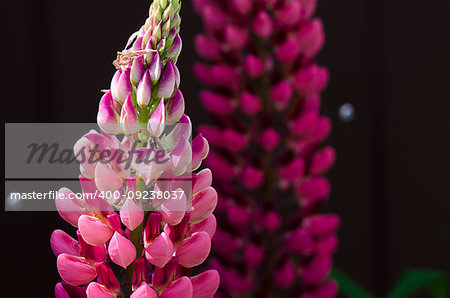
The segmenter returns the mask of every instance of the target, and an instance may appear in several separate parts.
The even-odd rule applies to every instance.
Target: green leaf
[[[443,298],[447,297],[448,285],[448,278],[445,273],[437,271],[431,270],[411,270],[406,272],[388,296],[388,298],[397,298],[408,297],[412,294],[420,290],[428,290],[433,297],[438,298]]]
[[[335,279],[338,283],[340,292],[346,296],[352,298],[375,298],[376,296],[370,294],[360,286],[348,276],[338,269],[334,268],[331,274],[331,278]]]

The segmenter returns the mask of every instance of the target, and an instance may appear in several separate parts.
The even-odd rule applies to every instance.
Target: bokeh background
[[[325,209],[341,215],[340,246],[335,258],[335,264],[368,290],[380,295],[386,293],[403,271],[409,268],[434,268],[450,272],[450,115],[450,40],[450,2],[446,0],[414,1],[364,0],[330,1],[320,0],[317,15],[324,20],[327,43],[318,58],[318,64],[329,67],[331,80],[323,96],[323,112],[333,120],[333,131],[327,142],[336,148],[338,155],[337,162],[329,174],[332,185],[332,195]],[[2,18],[8,22],[2,28],[6,36],[2,43],[2,108],[4,122],[95,122],[101,89],[108,88],[114,69],[112,65],[116,52],[124,47],[129,35],[138,29],[146,17],[149,1],[87,0],[70,1],[48,0],[3,1]],[[74,229],[53,212],[2,212],[2,270],[4,274],[1,293],[9,293],[5,297],[52,297],[55,283],[59,281],[55,258],[50,248],[49,237],[56,227],[73,233]],[[190,1],[184,1],[182,11],[182,26],[183,50],[178,64],[182,78],[181,85],[186,101],[188,114],[195,124],[208,121],[197,97],[201,85],[193,78],[192,65],[198,60],[193,47],[193,36],[202,30],[200,20],[193,11]],[[339,118],[339,110],[347,102],[354,108],[353,120]]]

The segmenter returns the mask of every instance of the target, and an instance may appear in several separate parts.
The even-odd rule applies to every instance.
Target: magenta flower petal
[[[248,92],[244,92],[241,96],[240,101],[240,109],[245,113],[250,116],[254,116],[255,115],[260,111],[262,104],[261,105],[261,100],[256,96]]]
[[[89,282],[94,279],[97,275],[95,268],[88,262],[84,258],[70,255],[65,253],[63,253],[58,256],[57,261],[57,268],[60,275],[62,279],[66,282],[71,285],[76,286],[82,285]]]
[[[113,194],[116,191],[121,187],[123,183],[122,179],[118,173],[112,169],[110,165],[105,163],[99,162],[95,169],[95,183],[99,190],[105,192],[109,192]]]
[[[208,270],[198,275],[191,277],[191,281],[193,290],[193,298],[208,298],[213,297],[219,286],[220,280],[219,273],[215,270]]]
[[[247,44],[248,38],[247,33],[243,30],[239,28],[232,25],[226,25],[225,28],[224,33],[226,42],[230,45],[233,49],[238,50],[242,48]]]
[[[218,196],[217,198],[217,193],[214,188],[209,187],[195,195],[192,201],[192,209],[190,213],[191,217],[190,221],[193,223],[199,222],[207,218],[212,212],[215,208],[217,204]]]
[[[168,54],[168,58],[173,61],[176,61],[182,49],[182,41],[179,35],[176,35],[169,52]]]
[[[58,192],[57,200],[55,200],[55,204],[59,214],[66,221],[72,225],[76,227],[78,224],[78,220],[80,216],[84,214],[89,214],[84,208],[81,201],[77,199],[74,193],[70,189],[66,188],[61,188]]]
[[[136,258],[136,249],[131,241],[120,234],[115,232],[109,244],[108,248],[108,252],[112,261],[116,264],[124,268],[128,267]]]
[[[131,199],[126,199],[120,210],[120,216],[121,220],[126,227],[132,231],[136,229],[142,222],[144,218],[144,212],[142,208],[135,201]]]
[[[87,215],[82,215],[78,221],[78,227],[82,237],[89,244],[95,246],[99,246],[104,244],[110,239],[113,234],[113,230],[106,224],[100,220],[94,217]]]
[[[149,73],[151,82],[154,84],[160,79],[161,75],[161,59],[159,53],[156,53],[154,57],[153,58],[148,71]]]
[[[187,234],[187,236],[189,236],[195,233],[203,231],[204,232],[208,233],[211,239],[214,235],[217,227],[217,221],[214,215],[215,214],[210,214],[207,218],[198,223],[194,224],[191,225],[189,230]]]
[[[209,60],[215,60],[220,58],[221,54],[221,47],[219,43],[214,40],[203,35],[197,35],[194,40],[194,44],[196,49],[198,53],[206,59]]]
[[[178,259],[179,264],[187,268],[189,268],[200,265],[202,263],[203,263],[209,254],[211,247],[211,240],[207,232],[198,232],[183,241],[180,246],[177,250],[176,255]]]
[[[209,146],[207,140],[201,135],[203,134],[198,134],[192,141],[192,170],[195,170],[199,168],[203,159],[208,155],[209,151]]]
[[[317,236],[329,234],[335,231],[339,227],[340,221],[338,216],[333,214],[325,214],[323,215],[314,215],[309,217],[305,219],[303,224],[304,228],[308,231],[313,235]]]
[[[212,182],[212,173],[210,169],[206,168],[197,173],[197,174],[193,183],[193,194],[196,194],[210,186],[211,186]]]
[[[89,298],[113,298],[117,296],[115,295],[105,287],[95,282],[91,282],[88,286],[86,290],[87,296]]]
[[[257,15],[253,22],[253,26],[252,26],[254,33],[263,38],[268,38],[272,33],[273,29],[273,25],[271,17],[263,10],[260,10]]]
[[[249,54],[246,58],[244,62],[244,67],[245,71],[251,78],[255,78],[260,76],[264,70],[264,66],[262,61],[257,57],[255,55]]]
[[[57,283],[55,286],[55,297],[58,298],[70,298],[70,296],[65,289],[61,283]]]
[[[296,272],[294,266],[291,261],[287,260],[281,267],[276,270],[275,277],[275,282],[280,286],[284,288],[289,287],[294,281],[296,277]]]
[[[65,232],[61,230],[57,230],[53,231],[50,241],[52,249],[55,255],[55,256],[59,256],[60,254],[64,253],[75,256],[81,256],[81,249],[77,241]]]
[[[130,298],[158,298],[158,296],[155,290],[150,287],[147,283],[143,282],[131,295]]]
[[[318,19],[314,19],[314,20],[302,26],[298,33],[298,41],[302,54],[307,58],[311,58],[315,56],[321,49],[325,41],[325,38],[323,30],[323,26],[322,22]]]
[[[310,169],[310,174],[314,175],[318,175],[322,174],[328,170],[331,166],[334,163],[336,154],[334,149],[333,148],[328,146],[324,148],[320,151],[316,152],[312,159]]]
[[[177,189],[177,191],[181,191],[183,193],[175,198],[171,197],[164,201],[160,208],[160,213],[162,217],[162,220],[171,225],[175,225],[181,222],[184,216],[187,209],[187,199],[185,193],[181,189]]]
[[[170,298],[174,297],[181,298],[191,298],[193,297],[193,293],[192,284],[189,278],[185,276],[182,276],[182,277],[178,279],[173,282],[161,293],[160,298]]]
[[[208,91],[202,91],[200,94],[200,100],[206,109],[210,112],[217,115],[223,116],[227,115],[231,113],[233,109],[233,106],[229,99],[225,97],[215,93]]]
[[[174,251],[172,243],[167,234],[163,232],[146,248],[145,253],[145,257],[147,261],[156,266],[161,268],[165,266],[171,259]]]

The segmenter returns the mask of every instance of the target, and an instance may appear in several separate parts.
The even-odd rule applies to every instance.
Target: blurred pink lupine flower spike
[[[266,0],[262,1],[240,0],[224,1],[194,0],[194,8],[203,20],[204,31],[195,38],[194,45],[197,52],[205,61],[194,64],[194,74],[205,87],[199,94],[200,102],[211,116],[213,124],[200,126],[199,131],[209,142],[209,155],[202,163],[214,171],[214,184],[219,200],[204,185],[207,179],[198,174],[199,184],[195,183],[190,222],[194,223],[190,235],[214,228],[208,211],[218,201],[215,215],[221,224],[212,238],[214,259],[209,263],[220,273],[222,280],[218,291],[222,297],[247,296],[274,296],[281,292],[290,297],[332,297],[336,295],[336,283],[328,278],[333,254],[338,244],[336,233],[339,223],[337,215],[318,215],[321,205],[328,199],[331,189],[330,184],[324,176],[335,161],[335,151],[331,146],[322,147],[322,143],[331,131],[331,121],[320,113],[321,93],[327,85],[329,75],[327,69],[316,64],[314,60],[326,41],[322,20],[313,17],[317,0]],[[193,141],[193,165],[199,150],[195,150]],[[181,253],[180,262],[185,262]]]

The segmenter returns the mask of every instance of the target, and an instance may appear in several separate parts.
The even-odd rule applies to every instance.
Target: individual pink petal
[[[65,253],[63,253],[58,256],[57,261],[57,268],[60,275],[62,279],[66,282],[71,285],[76,286],[82,285],[89,282],[94,279],[97,275],[95,268],[88,262],[84,258],[70,255]]]
[[[263,249],[255,244],[250,242],[245,246],[244,251],[244,256],[246,264],[247,264],[251,267],[258,265],[262,262],[264,257],[264,253]]]
[[[289,234],[288,235],[286,240],[287,248],[291,251],[297,253],[308,255],[309,254],[313,251],[314,247],[314,242],[310,233],[305,230],[306,229],[299,228]]]
[[[185,109],[185,103],[183,95],[179,89],[178,89],[176,93],[172,99],[168,102],[167,109],[167,120],[166,118],[167,123],[175,123],[181,118],[184,113]]]
[[[249,136],[244,132],[239,132],[233,129],[229,128],[228,128],[223,131],[223,135],[224,141],[228,150],[235,152],[239,152],[243,150],[248,146],[249,140]]]
[[[102,162],[99,162],[96,167],[95,172],[95,183],[98,189],[99,190],[105,192],[110,192],[113,196],[115,191],[119,190],[123,183],[121,177],[117,172],[112,169],[110,165]]]
[[[221,10],[213,5],[205,5],[205,6],[202,10],[202,14],[203,20],[205,27],[211,30],[218,30],[223,28],[227,21],[226,16]]]
[[[84,214],[88,214],[88,210],[87,212],[82,204],[81,200],[77,199],[74,193],[70,189],[63,187],[58,192],[57,199],[55,200],[55,204],[59,214],[66,221],[72,225],[76,227],[77,226],[79,217]]]
[[[265,130],[264,130],[259,137],[259,141],[261,145],[265,150],[270,151],[272,150],[279,144],[280,140],[280,136],[277,131],[273,128],[269,128]]]
[[[55,286],[55,297],[58,298],[70,298],[70,296],[65,289],[61,283],[57,283]]]
[[[112,261],[116,264],[124,268],[128,267],[136,258],[136,249],[131,241],[120,234],[115,232],[109,244],[108,248],[108,252]]]
[[[161,77],[157,94],[157,98],[171,98],[174,93],[176,85],[176,79],[173,67],[172,62],[168,61],[165,67],[164,72]]]
[[[183,241],[180,246],[177,250],[176,255],[178,259],[179,264],[187,268],[190,268],[199,265],[204,262],[209,254],[211,247],[211,240],[208,233],[202,231],[197,233],[196,233],[191,236]]]
[[[151,82],[150,75],[149,71],[145,71],[142,78],[139,83],[136,92],[136,97],[137,103],[141,106],[147,106],[149,103],[151,99]]]
[[[192,284],[189,278],[185,276],[182,276],[182,277],[178,279],[173,282],[161,293],[160,298],[170,298],[174,297],[181,298],[192,298],[193,293]]]
[[[121,69],[117,69],[111,81],[110,87],[111,93],[111,94],[115,100],[118,100],[118,88],[117,90],[119,79],[122,73],[122,71]]]
[[[252,8],[252,1],[250,0],[231,0],[231,6],[238,12],[243,15],[244,15],[250,12]]]
[[[197,232],[203,231],[207,233],[210,237],[212,239],[215,233],[217,225],[217,221],[214,215],[215,214],[210,214],[207,218],[198,223],[194,224],[191,225],[189,230],[187,234],[187,236],[189,236]]]
[[[241,183],[246,187],[249,189],[254,189],[260,186],[264,181],[264,176],[262,171],[253,167],[254,166],[247,166],[242,170],[241,177]]]
[[[202,135],[200,132],[194,139],[193,139],[191,144],[192,148],[192,169],[193,171],[199,168],[203,159],[208,155],[209,149],[209,145],[207,141]]]
[[[283,6],[278,14],[276,19],[278,23],[279,23],[286,26],[293,26],[299,23],[304,17],[304,13],[302,5],[299,1],[290,1]]]
[[[212,173],[210,169],[206,168],[196,174],[195,179],[192,186],[193,190],[193,194],[195,194],[205,189],[210,186],[211,186],[212,182]]]
[[[267,38],[272,34],[273,28],[272,20],[270,16],[263,10],[260,10],[257,14],[256,18],[254,19],[252,28],[256,35],[257,35],[263,38]]]
[[[103,95],[100,101],[99,106],[97,117],[97,122],[100,128],[104,131],[109,134],[121,134],[122,130],[118,120],[118,112],[121,112],[115,110],[114,101],[110,91],[109,91]]]
[[[334,149],[333,148],[328,146],[317,152],[316,152],[312,158],[309,172],[313,175],[318,175],[322,174],[328,170],[331,166],[334,163],[336,154]]]
[[[331,269],[332,264],[332,260],[330,256],[318,256],[313,259],[309,264],[301,269],[300,276],[301,280],[306,284],[314,284],[319,282],[325,278],[329,273]]]
[[[302,25],[298,33],[298,43],[302,53],[304,57],[308,58],[312,58],[319,52],[323,45],[325,41],[325,36],[323,30],[323,25],[320,19],[315,19],[303,25]]]
[[[173,245],[171,241],[165,232],[162,232],[145,250],[145,257],[147,261],[156,266],[161,268],[165,266],[169,262],[172,257],[173,253]]]
[[[216,64],[211,67],[212,74],[213,78],[214,76],[215,84],[218,86],[227,87],[234,86],[239,80],[239,74],[235,68],[235,67],[227,65],[228,64]]]
[[[95,282],[91,282],[88,286],[86,290],[87,296],[89,298],[114,298],[117,296],[115,295],[105,287]]]
[[[175,225],[181,222],[187,209],[187,199],[185,193],[181,189],[177,189],[177,194],[180,193],[182,194],[176,196],[178,197],[174,198],[172,196],[164,201],[160,208],[160,213],[162,217],[162,220],[171,225]]]
[[[250,218],[250,210],[245,206],[233,205],[228,207],[226,212],[227,218],[231,224],[237,227],[241,227],[245,225],[249,222]]]
[[[272,231],[276,230],[280,225],[281,223],[281,219],[279,215],[274,211],[270,211],[266,213],[263,220],[264,222],[264,226],[267,230]]]
[[[139,288],[134,291],[130,296],[130,298],[158,298],[158,296],[157,294],[147,283],[143,282],[139,287]]]
[[[201,56],[208,60],[215,60],[220,58],[221,54],[221,46],[219,43],[212,39],[203,35],[197,35],[194,40],[194,43],[197,53]]]
[[[106,224],[100,220],[92,216],[86,215],[82,215],[78,221],[78,227],[81,234],[84,240],[89,244],[95,246],[99,246],[104,244],[110,239],[113,234],[113,230]]]
[[[230,234],[219,228],[218,228],[212,239],[214,245],[215,251],[222,255],[226,256],[235,253],[239,246],[238,240]]]
[[[159,138],[165,128],[166,120],[166,110],[164,102],[164,99],[161,99],[156,109],[153,113],[149,118],[147,127],[147,131],[149,132],[151,136]]]
[[[293,91],[291,85],[286,81],[281,81],[271,89],[270,94],[270,99],[275,102],[276,106],[281,109],[285,108],[287,104],[290,100],[292,97]]]
[[[229,24],[225,26],[224,33],[225,39],[226,41],[233,49],[238,50],[242,49],[246,44],[248,40],[248,38],[247,34],[244,30],[240,29],[239,28]]]
[[[205,219],[212,213],[215,208],[217,204],[217,193],[214,188],[209,187],[195,195],[192,201],[192,209],[190,213],[191,217],[190,221],[193,223],[199,222]]]
[[[340,220],[338,216],[334,214],[323,214],[321,215],[314,215],[306,218],[303,223],[304,228],[312,234],[316,236],[329,234],[337,230],[340,224]]]
[[[213,114],[222,116],[229,115],[233,110],[233,106],[230,100],[227,98],[223,96],[213,92],[209,91],[201,91],[200,96],[200,100],[205,108],[206,109]]]
[[[171,60],[174,61],[177,59],[181,51],[182,47],[182,41],[179,35],[180,34],[177,34],[174,40],[170,49],[167,57]],[[179,84],[180,83],[176,84],[179,85]],[[176,67],[175,65],[174,67]]]
[[[328,72],[326,68],[315,65],[312,65],[301,69],[295,74],[294,81],[294,86],[298,91],[304,95],[311,95],[322,91],[326,85],[328,81]]]
[[[96,263],[95,266],[96,270],[98,274],[98,278],[97,281],[111,291],[116,293],[121,291],[121,287],[120,284],[111,268],[106,265],[103,263]]]
[[[316,241],[315,248],[315,253],[318,255],[330,255],[334,253],[338,245],[338,238],[336,235],[332,234],[332,235],[327,236]]]
[[[102,262],[106,261],[107,256],[106,247],[105,245],[95,246],[89,245],[83,238],[80,231],[78,230],[77,232],[78,242],[80,246],[81,250],[81,254],[86,260],[94,262]]]
[[[278,45],[275,50],[275,55],[279,61],[283,62],[284,63],[292,63],[299,57],[300,53],[300,46],[298,45],[298,41],[292,38],[291,38]]]
[[[296,190],[299,196],[306,202],[310,202],[312,203],[318,200],[323,200],[329,195],[330,191],[330,185],[327,179],[323,177],[314,177],[307,180],[305,180],[298,186]]]
[[[53,232],[50,239],[51,246],[55,256],[58,256],[63,253],[69,254],[75,256],[80,256],[81,254],[81,250],[79,245],[77,241],[65,232],[59,229],[54,231]]]
[[[132,231],[136,229],[142,222],[144,218],[144,212],[141,206],[140,206],[132,199],[127,198],[122,206],[120,210],[120,216],[121,220],[126,227]]]
[[[219,287],[220,279],[219,273],[215,270],[209,270],[197,275],[190,278],[192,284],[193,292],[193,298],[208,298],[213,297]]]
[[[242,93],[240,100],[240,109],[245,113],[250,116],[256,115],[260,110],[262,106],[261,101],[258,97],[246,91]]]
[[[260,76],[263,72],[264,68],[263,62],[259,58],[252,54],[250,54],[246,56],[244,63],[244,67],[246,74],[248,74],[251,78],[255,78]]]
[[[127,135],[135,134],[137,132],[138,128],[136,111],[133,105],[131,97],[131,91],[126,98],[124,103],[122,107],[120,119],[121,124],[123,132]]]
[[[296,274],[294,266],[290,260],[287,260],[281,267],[276,270],[275,275],[275,282],[280,286],[285,288],[291,285],[294,281],[296,277]]]

